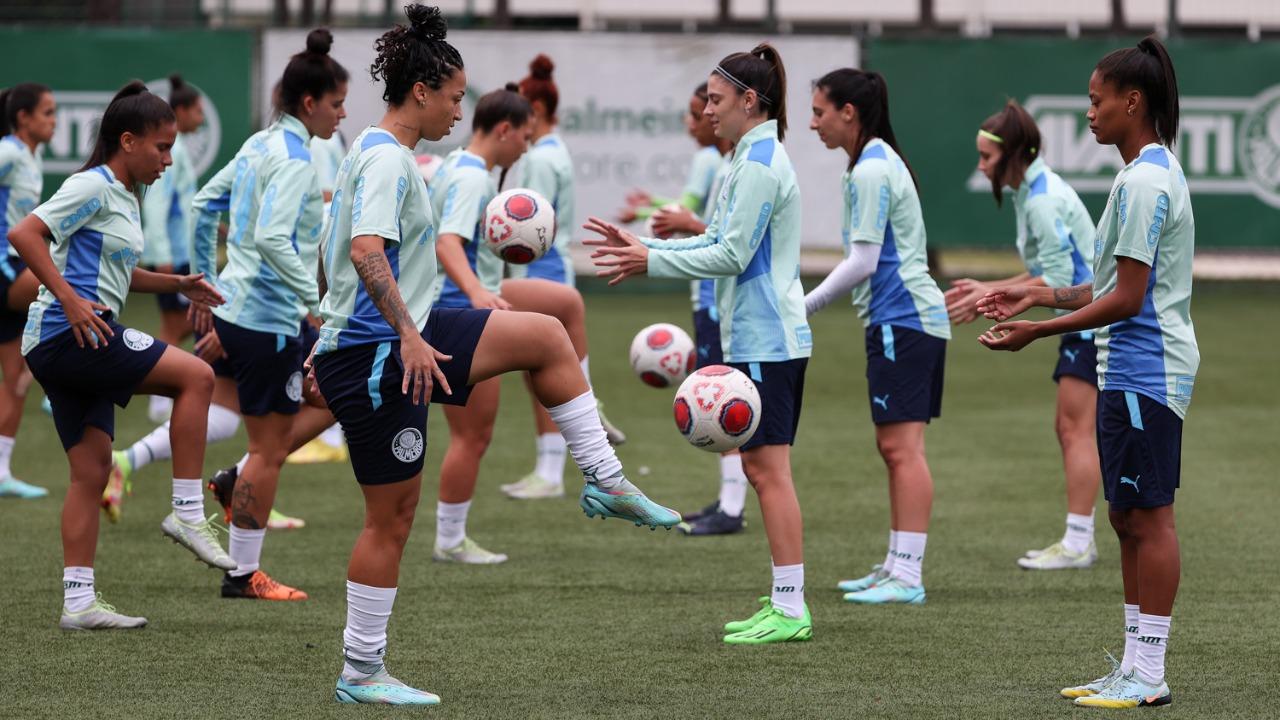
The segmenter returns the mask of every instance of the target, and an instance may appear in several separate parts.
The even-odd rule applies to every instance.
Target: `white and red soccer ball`
[[[543,256],[553,245],[556,226],[555,212],[550,202],[533,190],[518,188],[501,192],[489,202],[486,208],[484,224],[484,241],[489,250],[509,264],[528,264]]]
[[[684,380],[677,392],[673,405],[674,418],[678,430],[693,446],[712,452],[721,453],[741,447],[755,434],[760,422],[762,403],[758,390],[749,377],[740,371],[724,365],[712,365],[697,370]]]
[[[684,330],[674,324],[658,323],[643,328],[634,338],[630,348],[630,362],[635,373],[646,384],[659,389],[680,383],[696,365],[696,351],[695,344]]]

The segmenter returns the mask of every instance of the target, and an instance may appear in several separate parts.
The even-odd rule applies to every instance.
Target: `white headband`
[[[713,72],[719,74],[743,92],[750,90],[755,91],[760,101],[767,105],[772,105],[772,101],[760,91],[748,85],[737,78],[730,73],[721,65],[717,65]]]

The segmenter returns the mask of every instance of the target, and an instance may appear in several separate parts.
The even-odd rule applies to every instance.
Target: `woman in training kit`
[[[990,180],[997,205],[1002,204],[1005,188],[1012,188],[1016,222],[1016,247],[1027,269],[1023,274],[990,283],[960,278],[945,294],[951,321],[965,324],[976,318],[976,302],[994,288],[1029,284],[1061,289],[1092,281],[1095,230],[1088,211],[1074,190],[1040,158],[1041,136],[1032,116],[1015,101],[1009,100],[1004,108],[983,123],[977,137],[978,169]],[[1057,363],[1052,376],[1058,386],[1055,427],[1063,458],[1068,511],[1063,539],[1042,550],[1028,551],[1017,563],[1026,570],[1048,570],[1091,567],[1097,557],[1093,515],[1100,479],[1094,421],[1097,396],[1096,354],[1092,331],[1062,335]]]
[[[732,141],[735,155],[716,203],[716,211],[704,234],[681,240],[643,239],[593,216],[585,226],[603,237],[592,241],[600,276],[610,276],[612,285],[639,274],[692,280],[715,278],[725,362],[749,375],[760,391],[763,410],[757,432],[741,448],[745,474],[757,492],[772,557],[773,595],[759,599],[763,607],[751,619],[726,623],[726,644],[759,644],[808,640],[812,637],[811,620],[804,598],[803,527],[791,472],[790,447],[794,441],[801,408],[805,370],[811,350],[811,333],[805,318],[799,272],[801,203],[794,170],[781,143],[786,131],[786,76],[779,54],[770,44],[761,44],[748,53],[735,53],[721,60],[708,78],[708,102],[705,110],[720,137]]]
[[[47,489],[13,478],[10,465],[27,390],[32,380],[22,356],[20,341],[26,323],[28,307],[36,297],[39,282],[7,240],[8,233],[39,204],[43,188],[43,164],[39,153],[40,147],[52,139],[56,123],[56,104],[50,87],[35,83],[21,83],[0,93],[0,370],[3,374],[3,383],[0,387],[0,498],[10,497],[32,499],[48,495]]]
[[[569,450],[586,478],[579,502],[588,516],[615,517],[650,526],[678,524],[679,514],[652,503],[627,480],[599,422],[595,402],[563,326],[554,317],[487,309],[431,308],[436,273],[436,225],[412,149],[420,140],[439,141],[460,117],[466,81],[461,55],[445,41],[446,27],[438,8],[412,4],[406,10],[411,25],[395,27],[377,40],[372,76],[383,83],[388,109],[382,120],[355,139],[342,168],[324,233],[323,273],[329,288],[320,308],[325,323],[312,361],[318,387],[346,433],[354,472],[365,497],[366,517],[347,570],[347,623],[343,638],[345,662],[334,695],[342,703],[438,704],[439,697],[401,684],[384,669],[386,630],[394,601],[400,561],[414,517],[421,487],[428,401],[464,405],[474,385],[504,372],[528,370],[535,391],[568,441]]]
[[[1097,435],[1103,485],[1111,523],[1120,540],[1125,612],[1125,654],[1105,677],[1060,692],[1078,705],[1107,708],[1165,705],[1172,700],[1164,672],[1171,614],[1180,576],[1180,554],[1172,507],[1179,484],[1182,428],[1200,359],[1190,313],[1195,225],[1185,175],[1171,148],[1178,135],[1179,95],[1174,68],[1165,47],[1152,36],[1132,47],[1113,51],[1100,60],[1090,77],[1088,122],[1099,144],[1115,145],[1126,165],[1118,173],[1097,229],[1093,281],[1068,288],[1018,286],[993,290],[979,302],[978,311],[1001,322],[978,339],[992,349],[1017,351],[1040,337],[1095,330],[1098,360]],[[1075,311],[1044,322],[1006,321],[1035,305]]]
[[[891,526],[886,560],[863,578],[839,582],[845,601],[868,604],[925,602],[922,568],[933,496],[933,484],[925,453],[925,426],[940,415],[946,345],[951,333],[942,293],[928,271],[925,229],[914,175],[902,155],[890,122],[887,86],[881,74],[845,68],[830,72],[815,83],[811,127],[829,149],[843,148],[850,160],[843,179],[845,259],[804,300],[810,315],[853,289],[853,302],[865,327],[868,390],[877,448],[888,470]]]
[[[158,179],[170,162],[170,150],[177,136],[174,115],[167,102],[149,93],[141,81],[133,81],[118,92],[104,112],[93,151],[84,169],[68,178],[54,195],[9,231],[8,240],[42,284],[30,311],[21,351],[51,401],[55,426],[69,460],[71,481],[63,506],[64,601],[60,626],[66,629],[138,628],[148,621],[119,614],[94,593],[94,567],[99,519],[98,504],[109,475],[115,404],[124,407],[135,394],[161,394],[174,398],[172,426],[175,442],[172,512],[161,522],[162,531],[213,568],[234,568],[204,516],[200,477],[204,451],[205,420],[214,381],[208,365],[191,355],[117,322],[128,292],[182,292],[192,300],[212,305],[222,302],[217,292],[197,275],[184,276],[156,273],[136,268],[143,246],[138,193]]]
[[[223,208],[231,212],[226,265],[216,278],[227,304],[213,310],[212,328],[227,356],[223,371],[234,377],[240,410],[249,438],[248,458],[237,478],[231,504],[229,553],[238,565],[223,578],[222,597],[293,601],[307,599],[304,592],[278,583],[259,568],[262,546],[281,468],[290,451],[303,395],[302,364],[312,344],[305,332],[307,314],[319,311],[317,277],[323,198],[307,146],[313,136],[330,137],[343,117],[348,73],[328,55],[333,35],[320,28],[307,35],[306,50],[291,57],[279,85],[279,120],[247,139],[235,157],[195,197],[197,220],[193,262],[205,274],[215,273],[216,223]]]

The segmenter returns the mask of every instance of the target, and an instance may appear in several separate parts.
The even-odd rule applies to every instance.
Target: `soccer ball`
[[[667,387],[683,380],[696,364],[696,350],[693,342],[685,331],[676,325],[665,323],[658,323],[643,328],[633,339],[630,349],[630,362],[635,373],[645,383],[653,387]]]
[[[646,237],[654,237],[660,239],[672,239],[684,237],[684,235],[677,233],[660,234],[656,231],[654,223],[654,215],[650,215],[650,217],[646,220],[644,228]],[[670,203],[659,208],[659,212],[669,212],[680,211],[685,208],[677,203]]]
[[[555,212],[550,202],[537,192],[527,189],[512,189],[499,194],[488,203],[485,214],[485,245],[496,255],[511,264],[528,264],[543,256],[552,247],[556,226]]]
[[[693,446],[712,452],[723,453],[740,447],[752,437],[758,428],[762,406],[760,395],[755,385],[744,373],[725,365],[712,365],[697,370],[682,383],[676,394],[673,406],[676,427]]]

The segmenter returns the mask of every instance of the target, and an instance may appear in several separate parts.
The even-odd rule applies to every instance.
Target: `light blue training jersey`
[[[1087,209],[1074,190],[1041,159],[1037,158],[1026,169],[1022,183],[1014,194],[1014,202],[1017,229],[1016,246],[1029,275],[1042,278],[1048,287],[1061,288],[1090,282],[1093,277],[1095,227]]]
[[[917,330],[942,339],[951,339],[950,326],[942,292],[928,271],[925,227],[917,191],[911,175],[901,158],[883,139],[875,138],[866,144],[854,167],[844,175],[844,204],[845,210],[843,239],[847,256],[852,242],[865,242],[881,245],[876,271],[853,290],[853,301],[865,326],[894,326]]]
[[[716,200],[731,163],[729,159],[721,154],[716,146],[700,149],[695,156],[685,188],[686,193],[693,193],[695,186],[701,193],[701,206],[694,210],[705,224],[709,224],[715,212]],[[691,282],[691,300],[694,313],[705,309],[709,311],[713,319],[718,319],[718,312],[716,308],[715,279],[702,279]],[[709,182],[703,190],[702,180],[705,176],[707,165],[712,169]],[[709,164],[714,160],[714,165]]]
[[[435,223],[430,201],[411,149],[401,145],[392,133],[375,126],[367,128],[355,139],[339,171],[336,188],[324,229],[323,269],[328,289],[319,309],[324,322],[316,349],[318,354],[363,344],[389,343],[400,339],[374,304],[350,258],[353,238],[372,235],[383,238],[386,255],[400,295],[417,329],[424,329],[432,306],[433,288],[437,273]]]
[[[1117,284],[1117,257],[1132,258],[1151,267],[1141,310],[1136,316],[1096,331],[1099,389],[1140,393],[1166,406],[1183,419],[1189,406],[1200,357],[1190,312],[1195,226],[1185,175],[1176,157],[1164,147],[1155,143],[1145,146],[1134,161],[1123,167],[1117,176],[1097,230],[1094,267],[1093,302],[1115,291]]]
[[[226,303],[212,310],[222,320],[250,330],[297,337],[301,319],[318,307],[318,249],[323,217],[323,200],[307,146],[311,137],[302,122],[286,113],[275,123],[247,139],[235,157],[198,192],[193,203],[196,220],[192,255],[194,270],[214,279]],[[227,240],[227,263],[220,273],[215,270],[217,220],[223,210],[230,210],[231,219]]]
[[[7,257],[17,257],[17,253],[8,243],[8,231],[15,226],[39,204],[43,187],[43,167],[39,147],[33,152],[19,137],[11,134],[0,139],[0,259]],[[0,269],[11,281],[15,279],[9,263],[0,261]]]
[[[497,194],[497,185],[484,159],[459,147],[448,155],[428,186],[428,192],[434,216],[438,219],[437,238],[450,234],[460,236],[464,241],[463,249],[469,265],[486,290],[495,293],[500,292],[504,265],[503,260],[485,247],[484,219],[487,205]],[[471,301],[454,282],[440,269],[436,284],[435,303],[445,307],[471,307]]]
[[[141,206],[145,244],[141,263],[150,266],[172,265],[176,268],[189,263],[189,247],[192,228],[192,203],[198,187],[198,178],[184,137],[180,133],[171,149],[172,163],[155,183],[146,190]]]
[[[576,282],[569,249],[575,230],[575,191],[573,162],[566,145],[558,133],[550,133],[536,140],[518,164],[519,175],[515,186],[533,190],[544,196],[552,204],[556,218],[556,231],[552,247],[540,258],[526,266],[510,265],[512,277],[537,277],[551,279],[573,286]]]
[[[329,139],[317,138],[312,138],[308,148],[311,153],[313,166],[316,172],[321,191],[332,193],[336,186],[337,175],[347,151],[344,141],[340,133],[335,131]]]
[[[727,362],[777,362],[810,357],[813,337],[806,319],[799,270],[801,215],[800,193],[792,165],[777,135],[777,122],[770,119],[747,132],[737,144],[728,174],[717,199],[715,214],[703,235],[677,240],[641,239],[650,248],[648,269],[651,276],[689,279],[716,278],[717,305],[719,310],[723,351]]]
[[[57,269],[78,296],[107,306],[119,321],[130,288],[132,273],[140,259],[144,244],[138,199],[114,175],[105,164],[70,176],[50,199],[31,211],[48,226],[52,240],[50,254]],[[62,306],[50,290],[42,285],[35,302],[30,305],[21,351],[25,356],[39,344],[70,329]]]

